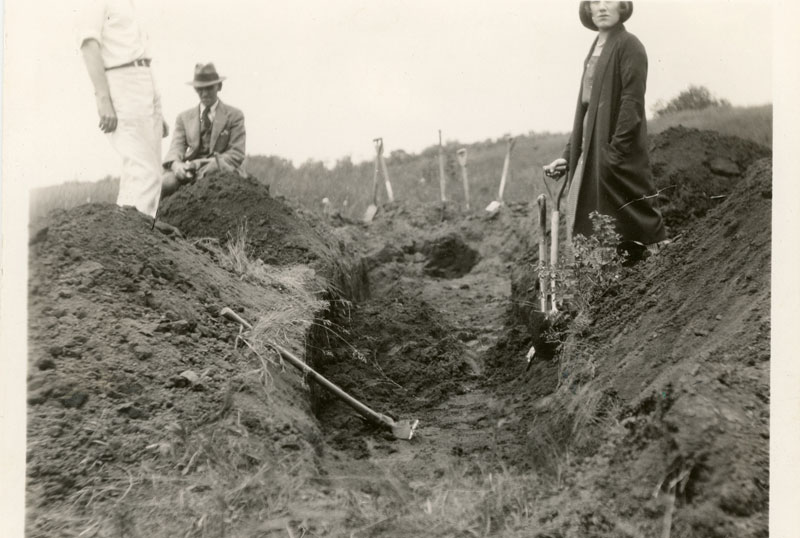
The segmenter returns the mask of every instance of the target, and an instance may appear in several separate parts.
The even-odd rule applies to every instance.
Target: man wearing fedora
[[[222,102],[218,97],[218,93],[222,88],[222,82],[226,78],[219,76],[213,63],[199,64],[195,66],[194,79],[186,84],[193,86],[200,99],[199,105],[180,113],[177,118],[170,148],[163,162],[164,173],[163,178],[162,196],[168,196],[182,185],[216,171],[234,171],[246,176],[242,165],[245,157],[245,144],[246,136],[243,112]]]

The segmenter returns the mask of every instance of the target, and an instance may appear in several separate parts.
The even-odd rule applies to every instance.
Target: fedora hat
[[[226,77],[220,77],[217,72],[213,63],[210,62],[205,64],[201,63],[196,64],[194,72],[194,79],[186,83],[196,88],[205,87],[219,83],[226,79]]]
[[[582,1],[579,5],[579,16],[582,24],[587,28],[594,31],[598,31],[597,27],[592,20],[590,9],[589,7],[590,1]],[[619,5],[626,4],[628,9],[620,12],[620,24],[626,22],[632,14],[633,10],[633,2],[629,1],[621,1]]]

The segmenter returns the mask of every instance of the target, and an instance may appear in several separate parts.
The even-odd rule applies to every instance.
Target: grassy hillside
[[[767,147],[772,147],[772,104],[762,105],[763,106],[709,108],[697,111],[691,110],[683,111],[653,119],[648,122],[649,133],[656,134],[670,127],[681,125],[686,127],[717,131],[723,134],[750,140]]]
[[[308,162],[295,169],[285,160],[273,157],[254,156],[248,159],[248,171],[258,177],[268,180],[273,193],[296,199],[310,206],[319,208],[323,197],[328,197],[334,209],[349,217],[359,217],[371,201],[374,170],[374,162],[353,163],[348,159],[340,160],[330,171],[319,162]],[[444,148],[446,156],[446,198],[454,203],[463,204],[464,196],[460,169],[455,155],[460,147],[468,148],[468,171],[470,182],[470,195],[473,208],[484,207],[497,197],[506,149],[505,140],[501,138],[470,144],[450,142]],[[513,152],[504,198],[508,200],[521,200],[534,198],[541,190],[541,167],[562,153],[567,135],[544,133],[518,137]],[[415,156],[401,151],[392,152],[386,159],[395,199],[416,202],[437,202],[439,198],[438,146],[431,146]],[[385,202],[387,198],[381,175],[378,197],[379,203]]]
[[[273,195],[282,195],[296,200],[312,209],[322,210],[321,200],[327,196],[333,209],[348,217],[360,218],[372,197],[374,162],[353,163],[349,158],[340,159],[331,170],[318,161],[309,161],[298,166],[285,159],[274,156],[250,155],[247,162],[248,171],[269,184]],[[468,149],[468,167],[472,208],[482,208],[497,197],[505,152],[505,140],[501,137],[468,144],[450,141],[446,146],[447,197],[454,203],[463,204],[464,198],[456,151],[463,146]],[[650,133],[655,134],[675,125],[713,130],[751,140],[771,148],[772,142],[772,104],[755,107],[731,107],[682,112],[651,120],[648,125]],[[504,196],[505,200],[532,200],[542,191],[541,167],[560,155],[567,138],[565,133],[530,133],[518,137],[512,156],[509,177]],[[415,155],[397,149],[385,157],[396,200],[416,202],[436,202],[439,198],[438,169],[438,147],[432,146]],[[58,208],[64,209],[89,202],[114,202],[118,180],[108,177],[95,183],[71,183],[33,190],[31,196],[31,223],[35,225],[49,212]],[[381,181],[379,203],[386,202],[386,193]]]

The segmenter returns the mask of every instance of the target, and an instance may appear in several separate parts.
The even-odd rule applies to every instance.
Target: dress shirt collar
[[[217,100],[214,104],[209,107],[210,108],[209,113],[209,119],[210,119],[213,124],[213,122],[215,118],[216,110],[219,104],[219,99],[217,99]],[[201,118],[204,110],[204,108],[201,102],[199,105],[199,111],[201,116]]]

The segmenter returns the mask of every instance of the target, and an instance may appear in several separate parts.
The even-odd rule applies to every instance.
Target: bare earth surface
[[[673,243],[657,255],[622,272],[618,282],[594,301],[579,330],[570,330],[559,350],[545,341],[534,285],[538,230],[531,202],[511,202],[495,214],[434,206],[384,205],[371,225],[316,217],[271,197],[264,184],[231,176],[205,179],[174,194],[160,214],[188,237],[164,236],[136,211],[95,204],[52,215],[46,229],[32,235],[29,294],[28,536],[406,536],[661,537],[666,526],[673,537],[767,537],[769,419],[771,163],[768,150],[716,134],[676,128],[653,138],[652,163]],[[419,418],[420,426],[412,441],[395,440],[304,379],[270,349],[269,340],[288,346],[351,394],[396,419]],[[230,263],[224,243],[245,224],[251,260],[262,259],[260,279]],[[245,333],[218,314],[227,305],[258,326]],[[541,350],[527,373],[525,355],[533,344]]]

